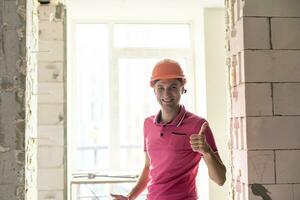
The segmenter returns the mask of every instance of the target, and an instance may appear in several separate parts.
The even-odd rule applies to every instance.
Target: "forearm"
[[[208,168],[209,177],[220,186],[223,185],[226,179],[226,169],[219,157],[217,156],[218,155],[211,150],[208,152],[203,154],[203,157],[206,164]]]
[[[132,200],[138,197],[139,194],[143,192],[143,191],[146,187],[149,181],[149,166],[145,166],[137,182],[136,183],[136,184],[129,194],[126,196],[130,199],[128,200]]]

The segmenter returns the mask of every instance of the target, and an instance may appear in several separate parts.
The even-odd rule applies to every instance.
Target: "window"
[[[188,79],[189,99],[183,95],[182,103],[188,105],[189,109],[194,109],[193,72],[193,66],[190,24],[176,23],[139,23],[117,23],[110,22],[99,24],[75,24],[75,31],[75,74],[76,86],[73,90],[74,106],[76,111],[75,116],[71,116],[75,122],[72,134],[74,138],[72,156],[73,174],[93,173],[98,174],[125,174],[130,175],[139,174],[144,162],[143,139],[143,124],[145,117],[158,113],[159,107],[149,83],[152,69],[155,63],[163,58],[169,58],[177,60],[183,68]],[[77,199],[109,199],[108,194],[117,191],[126,192],[131,188],[132,183],[126,184],[113,184],[112,186],[81,184],[76,189]]]

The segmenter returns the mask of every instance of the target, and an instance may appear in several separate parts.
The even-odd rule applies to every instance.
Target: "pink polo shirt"
[[[148,154],[150,161],[150,181],[147,188],[148,189],[147,200],[197,200],[197,196],[196,183],[195,179],[197,174],[199,161],[201,160],[202,154],[192,151],[190,144],[190,135],[198,133],[202,125],[206,120],[196,115],[185,110],[184,106],[181,106],[178,116],[169,124],[164,124],[158,123],[160,112],[155,116],[152,116],[145,119],[144,126],[144,149]],[[217,151],[216,145],[211,130],[207,127],[205,134],[207,142],[211,147],[214,152]]]

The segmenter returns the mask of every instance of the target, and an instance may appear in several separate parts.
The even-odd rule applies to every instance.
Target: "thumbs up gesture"
[[[190,141],[191,147],[194,152],[198,152],[203,154],[207,153],[211,151],[209,144],[207,144],[205,136],[205,132],[208,126],[208,123],[206,122],[205,121],[202,125],[200,130],[198,134],[192,134],[190,137]]]

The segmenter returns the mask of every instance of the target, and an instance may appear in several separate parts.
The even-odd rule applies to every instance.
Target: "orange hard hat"
[[[170,59],[165,59],[160,61],[155,65],[155,66],[152,72],[152,74],[150,83],[151,87],[153,87],[155,83],[155,81],[163,79],[181,79],[181,81],[184,85],[186,83],[186,79],[182,69],[181,68],[178,62],[175,61]]]

